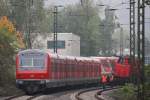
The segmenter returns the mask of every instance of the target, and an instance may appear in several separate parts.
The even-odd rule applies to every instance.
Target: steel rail
[[[24,96],[26,96],[24,94],[20,94],[18,95],[12,96],[5,99],[6,100],[11,100],[17,98]]]
[[[115,89],[122,88],[120,87],[113,87],[111,88],[107,88],[103,90],[98,91],[95,95],[95,98],[98,100],[106,100],[102,98],[99,96],[102,95],[103,92],[109,91]]]
[[[4,100],[11,100],[15,99],[26,96],[30,96],[25,100],[32,100],[40,96],[41,96],[41,94],[29,95],[19,94],[21,95],[17,95],[9,97],[6,99]]]
[[[92,88],[88,89],[78,92],[75,96],[75,98],[78,100],[85,100],[81,98],[80,95],[87,92],[95,90],[102,89],[102,87],[97,87],[95,88],[94,88],[90,89]],[[100,91],[105,91],[109,89],[113,89],[110,87],[106,87],[106,89]],[[94,96],[97,100],[103,100],[100,98],[98,98]],[[96,94],[97,94],[97,93],[96,92]]]

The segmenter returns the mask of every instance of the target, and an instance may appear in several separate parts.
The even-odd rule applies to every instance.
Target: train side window
[[[62,61],[61,60],[63,59],[59,59],[59,72],[62,72]]]
[[[51,61],[52,63],[51,62],[52,68],[52,72],[56,71],[55,70],[55,59],[51,59],[53,60]]]
[[[130,64],[130,58],[128,57],[124,57],[123,62],[123,64]]]
[[[58,70],[58,59],[56,58],[54,62],[54,72],[57,72]]]
[[[132,59],[128,58],[128,64],[131,64],[131,60]]]
[[[57,72],[59,72],[60,64],[60,59],[57,59]]]
[[[57,72],[57,59],[55,59],[54,66],[54,72]]]
[[[66,74],[67,71],[67,67],[66,69],[67,62],[65,58],[64,65],[64,71]],[[66,75],[65,73],[65,77],[66,79]]]
[[[65,60],[62,60],[63,64],[62,65],[62,71],[65,72]]]
[[[119,57],[118,62],[118,63],[123,64],[124,59],[122,58],[124,57]]]

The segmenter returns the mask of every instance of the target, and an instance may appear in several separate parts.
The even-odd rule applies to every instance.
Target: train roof
[[[17,53],[20,54],[28,52],[35,52],[46,53],[44,50],[36,49],[25,49],[27,50],[22,50]]]
[[[19,54],[20,54],[28,52],[35,52],[46,53],[52,57],[53,58],[58,59],[71,60],[81,61],[82,62],[83,61],[92,62],[92,61],[100,63],[99,62],[101,61],[98,59],[96,59],[92,57],[81,57],[69,56],[59,55],[55,53],[51,53],[50,50],[46,50],[36,49],[25,49],[27,50],[23,50],[18,53]]]
[[[114,56],[110,57],[91,57],[91,58],[103,60],[101,59],[118,59],[118,57],[112,57]]]

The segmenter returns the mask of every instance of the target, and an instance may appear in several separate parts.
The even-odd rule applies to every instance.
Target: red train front
[[[122,83],[126,83],[124,82],[128,81],[132,74],[132,70],[130,69],[134,66],[130,66],[132,65],[129,63],[130,60],[128,56],[124,56],[126,57],[120,57],[116,63],[115,65],[114,72],[115,78],[120,81],[122,81]]]
[[[46,80],[50,78],[49,74],[49,70],[50,70],[48,66],[48,62],[49,64],[47,57],[48,59],[48,54],[44,52],[37,50],[27,50],[23,51],[19,52],[19,53],[16,58],[16,81],[18,86],[24,89],[29,92],[31,92],[32,89],[32,92],[37,91],[38,88],[43,86],[44,83],[45,85]]]

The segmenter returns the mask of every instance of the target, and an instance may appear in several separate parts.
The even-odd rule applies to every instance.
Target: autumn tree
[[[20,33],[17,33],[16,30],[13,25],[7,18],[6,16],[5,16],[0,19],[0,85],[3,85],[10,82],[10,83],[12,82],[14,78],[14,74],[15,70],[14,71],[15,66],[14,59],[16,52],[17,51],[21,48],[19,47],[23,48],[24,46],[23,40],[20,38],[22,38]]]

